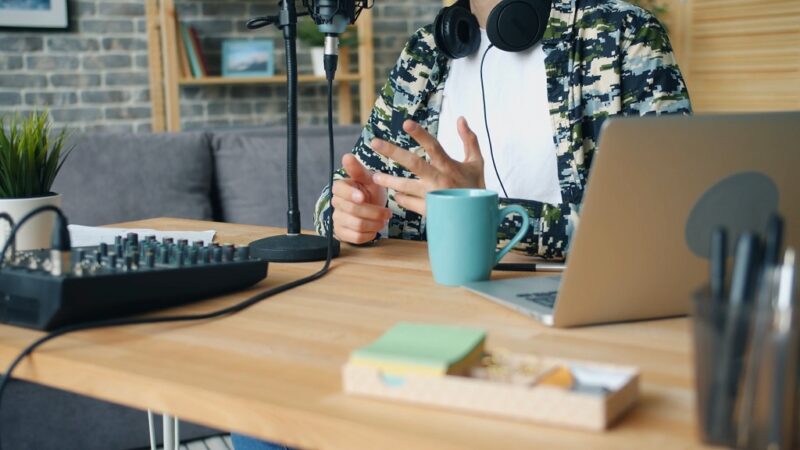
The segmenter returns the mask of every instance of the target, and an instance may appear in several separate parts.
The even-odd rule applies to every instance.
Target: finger
[[[403,194],[395,194],[395,202],[402,207],[408,210],[415,212],[420,215],[425,216],[425,202],[424,198],[410,196]]]
[[[386,188],[392,189],[400,193],[411,195],[418,197],[423,197],[426,192],[425,188],[420,180],[393,176],[381,173],[375,173],[373,176],[373,181],[377,184]]]
[[[352,154],[345,154],[342,159],[342,163],[345,170],[352,179],[364,184],[368,184],[371,183],[371,172],[365,168],[357,158]]]
[[[361,218],[369,220],[382,221],[387,220],[391,217],[392,213],[390,209],[385,207],[381,207],[367,203],[363,204],[357,204],[340,197],[334,196],[331,202],[335,210],[339,210],[342,212]]]
[[[445,152],[436,138],[429,133],[424,128],[414,121],[410,120],[406,120],[403,125],[403,129],[425,149],[433,164],[445,164],[451,161],[451,159]]]
[[[413,153],[390,143],[379,139],[374,139],[371,144],[373,149],[380,154],[396,162],[412,172],[421,178],[431,177],[435,175],[435,171],[427,161]]]
[[[364,219],[342,212],[339,210],[334,210],[334,215],[333,219],[336,227],[343,227],[358,232],[370,232],[374,234],[383,229],[385,225],[385,221],[377,221]]]
[[[337,180],[333,185],[332,192],[335,197],[340,197],[356,203],[363,203],[366,199],[366,195],[356,186],[347,182],[350,180]]]
[[[477,136],[470,128],[465,118],[463,116],[458,119],[457,127],[459,135],[464,145],[465,158],[464,162],[482,160],[482,157]]]
[[[371,241],[376,237],[376,233],[372,232],[362,233],[358,232],[345,228],[341,228],[337,227],[334,231],[334,234],[337,239],[341,241],[353,244],[363,244]]]

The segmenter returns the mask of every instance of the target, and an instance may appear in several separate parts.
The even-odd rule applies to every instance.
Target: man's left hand
[[[373,150],[403,166],[416,175],[419,179],[413,179],[393,176],[382,173],[375,173],[372,180],[377,184],[395,191],[395,200],[401,207],[425,216],[425,196],[427,192],[443,189],[460,188],[485,188],[484,171],[484,164],[477,137],[472,131],[464,118],[459,117],[457,127],[459,135],[464,145],[465,158],[463,162],[456,161],[448,156],[436,138],[430,134],[416,122],[409,120],[404,122],[403,129],[423,147],[430,158],[430,163],[406,150],[383,140],[374,139],[371,143]]]

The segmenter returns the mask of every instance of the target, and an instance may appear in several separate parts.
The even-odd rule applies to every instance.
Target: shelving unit
[[[280,84],[286,83],[286,74],[267,77],[232,77],[210,76],[198,78],[183,77],[180,72],[174,0],[146,0],[146,10],[149,56],[151,101],[153,110],[153,121],[152,128],[154,132],[171,131],[180,131],[180,95],[182,86],[239,85]],[[350,124],[354,122],[351,83],[359,83],[359,103],[360,119],[365,120],[368,116],[375,101],[374,56],[372,22],[372,10],[364,10],[356,24],[359,36],[358,55],[358,73],[341,72],[336,74],[336,83],[338,91],[339,124]],[[327,82],[324,77],[305,74],[300,74],[297,81],[302,84]],[[340,54],[340,71],[349,68],[349,52],[343,48]]]

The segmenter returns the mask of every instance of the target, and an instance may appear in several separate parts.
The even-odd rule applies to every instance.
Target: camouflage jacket
[[[691,109],[687,90],[676,62],[665,30],[651,14],[640,8],[619,0],[553,0],[553,8],[542,43],[547,74],[547,86],[563,204],[549,205],[534,201],[510,199],[501,202],[522,204],[529,210],[532,227],[516,249],[545,258],[564,258],[571,235],[579,219],[581,203],[601,127],[606,118],[613,115],[636,115],[678,113],[689,114]],[[402,123],[409,118],[419,122],[435,137],[450,60],[437,49],[429,26],[417,31],[409,40],[383,88],[353,153],[369,169],[398,176],[413,177],[408,171],[373,151],[368,145],[374,137],[382,138],[427,159],[426,152],[402,130]],[[425,240],[424,218],[397,205],[390,190],[388,203],[394,214],[389,223],[389,237],[417,240]],[[330,212],[327,187],[317,203],[315,218],[317,231],[326,236],[326,217]],[[515,234],[520,220],[511,215],[499,229],[500,245]],[[335,176],[339,179],[347,176],[341,170]]]

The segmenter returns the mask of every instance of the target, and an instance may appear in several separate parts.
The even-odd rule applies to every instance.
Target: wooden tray
[[[562,426],[598,431],[606,429],[634,405],[638,397],[639,373],[637,368],[549,358],[539,358],[518,354],[511,354],[511,358],[525,360],[535,358],[537,364],[559,365],[567,368],[581,380],[605,380],[605,383],[583,385],[590,387],[603,386],[602,391],[587,389],[575,390],[543,384],[527,385],[461,376],[430,377],[414,375],[395,376],[382,374],[379,369],[347,363],[343,368],[343,384],[345,393],[421,404],[448,409]]]

